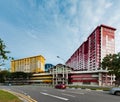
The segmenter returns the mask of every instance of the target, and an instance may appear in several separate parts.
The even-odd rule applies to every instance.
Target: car
[[[120,87],[113,87],[112,89],[111,87],[110,94],[116,95],[119,95],[120,97]]]
[[[56,87],[54,88],[61,89],[66,89],[66,85],[64,84],[58,84],[54,86]]]

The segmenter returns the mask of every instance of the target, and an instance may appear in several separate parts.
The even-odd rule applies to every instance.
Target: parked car
[[[57,84],[55,87],[55,88],[60,89],[66,89],[66,85],[64,84]]]
[[[120,97],[120,87],[113,87],[115,88],[111,88],[110,93],[111,94],[115,95],[119,95]]]

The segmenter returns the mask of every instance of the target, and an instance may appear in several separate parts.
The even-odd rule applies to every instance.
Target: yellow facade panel
[[[24,72],[31,72],[35,73],[44,72],[45,70],[44,66],[45,64],[45,58],[43,56],[39,55],[40,56],[35,56],[21,59],[16,60],[12,60],[11,63],[11,72],[23,71]]]
[[[52,80],[43,80],[43,82],[52,82]]]
[[[36,79],[34,80],[39,79],[52,79],[52,75],[51,77],[33,77],[30,79]]]

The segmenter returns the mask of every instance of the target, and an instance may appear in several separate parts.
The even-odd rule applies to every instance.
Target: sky
[[[12,52],[8,55],[14,57],[14,59],[19,59],[33,56],[40,55],[44,56],[46,60],[45,63],[50,63],[54,65],[58,64],[59,63],[63,63],[63,65],[77,49],[87,38],[92,32],[96,27],[102,24],[106,25],[111,26],[117,29],[115,33],[115,49],[116,53],[120,51],[119,40],[120,42],[120,0],[0,0],[0,38],[3,40],[7,47],[6,50],[8,50]],[[2,67],[9,68],[10,68],[10,61],[7,61],[5,66]],[[57,58],[58,55],[61,58]]]

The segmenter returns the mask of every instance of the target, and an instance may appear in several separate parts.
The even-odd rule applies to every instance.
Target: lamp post
[[[66,62],[64,59],[59,56],[56,57],[60,59],[64,62],[64,65],[61,66],[63,66],[62,69],[63,67],[62,72],[62,78],[61,76],[62,80],[61,78],[63,84],[68,84],[68,74],[65,62]]]
[[[56,57],[60,59],[65,62],[64,63],[64,65],[66,61],[62,58],[59,56]]]

